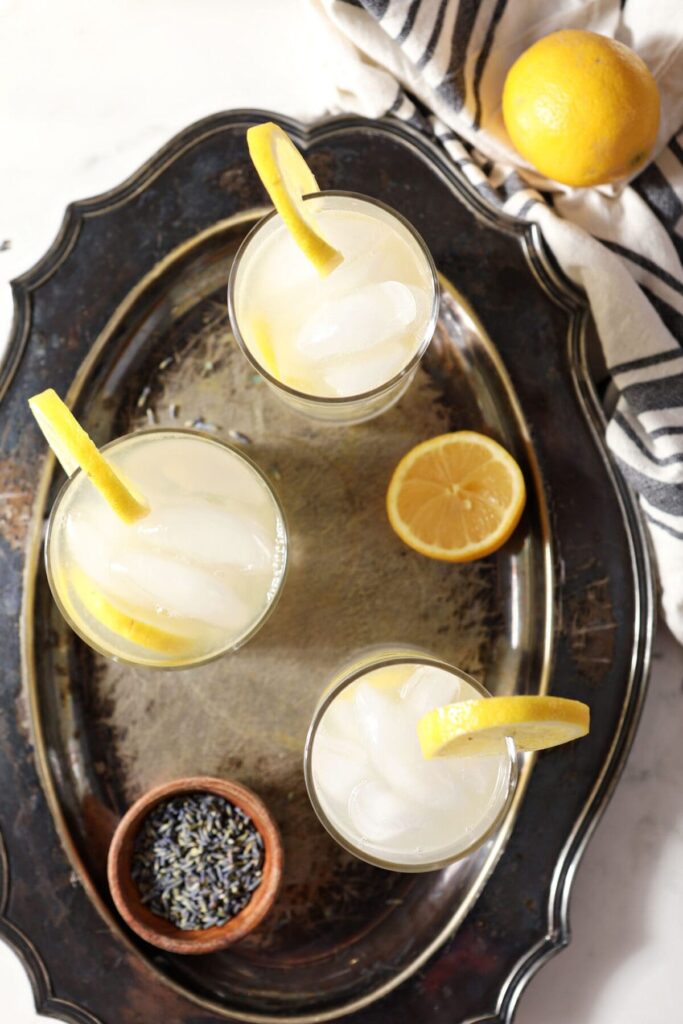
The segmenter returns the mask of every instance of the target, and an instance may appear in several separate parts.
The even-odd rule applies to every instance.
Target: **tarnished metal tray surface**
[[[536,966],[568,940],[567,904],[573,869],[629,749],[645,687],[654,608],[648,557],[632,501],[605,457],[588,369],[589,321],[584,305],[551,265],[537,231],[493,212],[428,141],[398,123],[341,118],[307,129],[277,117],[308,153],[321,185],[364,192],[392,204],[417,225],[434,255],[444,288],[437,334],[413,386],[395,409],[368,424],[345,429],[314,425],[285,410],[241,357],[228,328],[225,293],[233,253],[266,204],[245,152],[244,129],[270,114],[238,112],[211,118],[188,129],[118,190],[70,209],[59,237],[43,261],[15,285],[16,319],[2,384],[2,640],[4,656],[0,737],[0,930],[27,962],[40,1010],[72,1022],[207,1024],[224,1018],[253,1021],[451,1022],[511,1019],[519,992]],[[149,423],[188,424],[240,443],[271,477],[285,505],[292,543],[291,569],[277,613],[242,651],[199,669],[164,673],[118,665],[94,654],[67,629],[50,598],[42,563],[42,528],[61,478],[27,412],[26,397],[49,385],[61,390],[98,443]],[[515,806],[500,831],[475,856],[441,871],[408,876],[370,868],[342,852],[323,831],[306,801],[301,768],[304,735],[317,697],[334,667],[359,648],[398,641],[417,644],[477,675],[493,692],[551,692],[586,700],[593,710],[591,737],[523,764]],[[209,773],[235,778],[257,789],[274,811],[285,840],[285,882],[273,912],[257,932],[228,951],[197,958],[167,956],[140,943],[118,922],[107,892],[104,861],[113,828],[128,804],[149,786],[180,775]],[[391,469],[403,452],[428,435],[462,427],[484,430],[504,442],[524,467],[530,497],[520,529],[501,552],[479,563],[452,567],[426,560],[402,547],[387,525],[382,502]]]

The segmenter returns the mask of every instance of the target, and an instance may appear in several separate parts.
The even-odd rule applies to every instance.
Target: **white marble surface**
[[[175,0],[102,0],[94,4],[83,0],[0,0],[0,243],[7,238],[12,247],[0,253],[0,350],[10,327],[11,303],[7,281],[29,268],[52,243],[68,201],[93,195],[120,182],[173,134],[201,116],[236,106],[267,107],[307,119],[323,114],[329,94],[323,69],[318,65],[303,0],[196,0],[191,4]],[[621,782],[578,872],[572,902],[573,943],[535,977],[519,1003],[516,1024],[641,1024],[653,1020],[681,1020],[679,962],[683,953],[683,716],[683,652],[662,629],[658,637],[650,691],[636,742]],[[0,1018],[4,1024],[34,1024],[37,1020],[27,978],[13,953],[0,942]]]

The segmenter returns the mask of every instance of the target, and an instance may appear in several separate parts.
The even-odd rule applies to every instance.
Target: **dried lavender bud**
[[[262,880],[264,854],[263,839],[248,816],[224,798],[211,794],[191,793],[159,803],[144,820],[134,843],[132,875],[143,901],[155,913],[165,918],[182,930],[204,929],[226,923],[246,906]]]

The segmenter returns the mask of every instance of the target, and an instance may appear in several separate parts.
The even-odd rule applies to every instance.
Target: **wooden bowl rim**
[[[107,870],[109,886],[115,906],[127,925],[145,941],[171,953],[198,954],[213,952],[240,940],[261,922],[272,906],[282,878],[283,852],[279,831],[272,816],[260,798],[249,788],[237,782],[205,776],[197,776],[174,780],[154,787],[138,799],[127,811],[117,826],[109,848]],[[168,798],[190,792],[205,792],[220,796],[246,812],[263,838],[264,846],[263,878],[245,908],[223,925],[201,930],[184,931],[153,912],[142,903],[130,872],[134,839],[142,821],[157,804]]]

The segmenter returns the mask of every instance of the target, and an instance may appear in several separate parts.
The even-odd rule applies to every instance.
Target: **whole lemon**
[[[660,99],[656,82],[644,61],[625,45],[604,36],[582,30],[562,30],[540,39],[522,54],[508,72],[503,91],[503,116],[509,136],[520,154],[546,176],[571,186],[582,187],[615,181],[632,173],[644,164],[655,142],[659,125]]]

